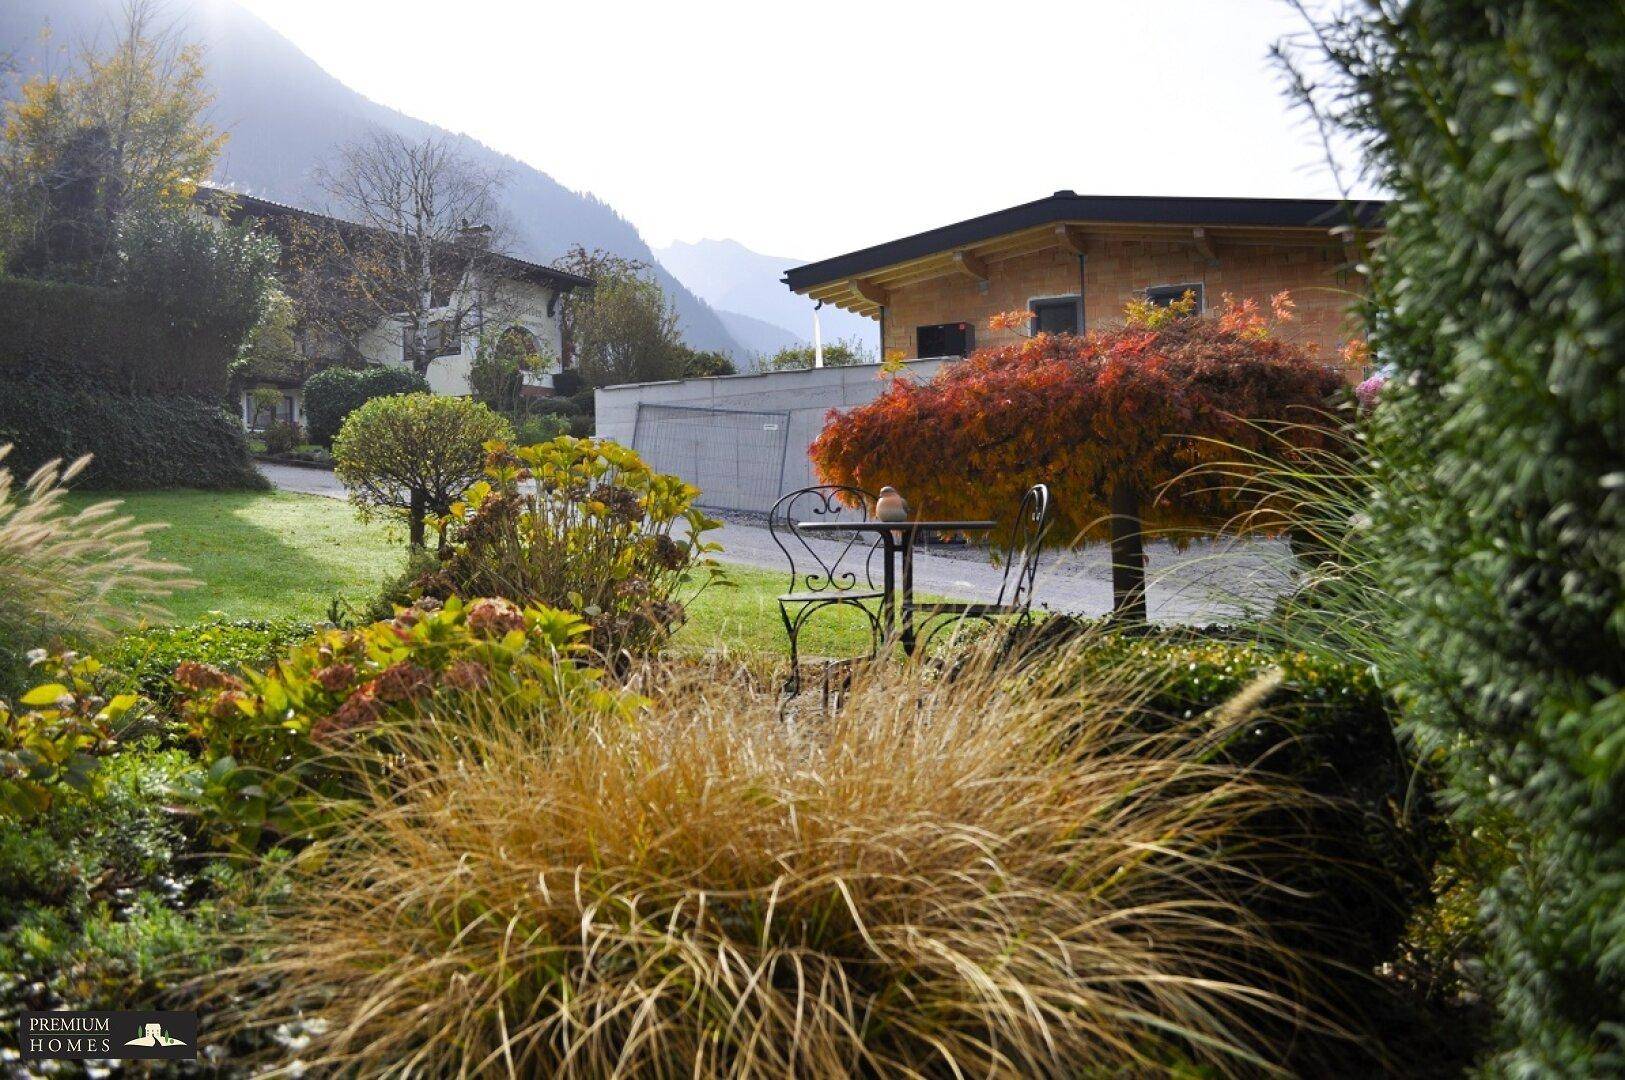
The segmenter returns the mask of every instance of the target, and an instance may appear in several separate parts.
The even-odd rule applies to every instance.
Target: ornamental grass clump
[[[1014,695],[986,671],[934,685],[895,671],[861,677],[842,712],[810,724],[786,723],[774,699],[718,665],[685,674],[672,667],[638,674],[654,703],[634,724],[587,716],[567,725],[490,700],[482,712],[437,712],[413,728],[388,781],[374,783],[362,809],[290,868],[247,961],[210,990],[235,1006],[236,1027],[300,1032],[282,1067],[349,1074],[847,1076],[1144,1074],[1188,1066],[1225,1074],[1272,1072],[1294,1035],[1316,1027],[1296,962],[1249,913],[1248,894],[1269,885],[1227,867],[1226,852],[1249,845],[1249,820],[1284,798],[1244,772],[1201,764],[1199,742],[1131,735],[1095,706],[1084,689]]]
[[[176,590],[196,583],[181,578],[182,567],[150,558],[147,535],[161,525],[135,525],[129,517],[117,515],[117,500],[101,501],[72,513],[64,505],[68,485],[91,463],[88,455],[63,468],[59,461],[48,462],[20,485],[3,462],[12,447],[0,444],[0,693],[19,682],[24,672],[23,656],[32,648],[105,638],[113,629],[163,614],[159,601]]]

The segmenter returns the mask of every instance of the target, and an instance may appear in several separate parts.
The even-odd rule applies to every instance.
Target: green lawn
[[[349,504],[327,498],[289,493],[230,493],[167,491],[122,495],[123,511],[139,521],[167,523],[151,537],[154,556],[181,564],[204,585],[177,594],[168,605],[178,622],[216,611],[234,618],[261,618],[285,615],[314,621],[324,619],[335,597],[358,607],[375,595],[381,582],[399,572],[404,558],[405,529],[381,523],[361,524]],[[705,648],[724,646],[740,651],[785,651],[785,636],[774,598],[786,585],[783,574],[730,565],[727,569],[730,585],[709,587],[690,607],[690,620],[676,640],[682,646]],[[867,647],[863,618],[854,611],[820,612],[802,636],[805,655],[855,655]],[[81,506],[107,496],[74,494],[71,504]]]

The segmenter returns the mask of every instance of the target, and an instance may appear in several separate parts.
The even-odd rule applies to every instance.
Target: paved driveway
[[[342,499],[346,497],[345,490],[330,470],[257,462],[257,468],[279,490],[310,494]]]
[[[1200,623],[1234,618],[1250,609],[1263,608],[1290,584],[1291,555],[1283,542],[1252,540],[1195,541],[1183,552],[1162,541],[1147,544],[1149,617],[1158,621]],[[1110,560],[1105,544],[1093,543],[1085,547],[1048,553],[1041,564],[1036,586],[1036,602],[1053,610],[1097,616],[1111,610]],[[1003,571],[979,558],[922,554],[915,561],[916,592],[962,599],[995,599]],[[786,572],[785,558],[759,520],[731,516],[717,535],[725,562]],[[258,467],[278,489],[343,499],[345,492],[330,471],[261,463]],[[833,542],[816,541],[832,559],[840,546]]]

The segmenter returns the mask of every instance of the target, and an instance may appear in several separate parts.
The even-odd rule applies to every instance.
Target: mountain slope
[[[449,133],[368,99],[337,80],[261,19],[227,0],[173,0],[164,11],[189,36],[206,46],[211,85],[217,96],[211,120],[232,135],[213,180],[269,199],[320,209],[326,200],[312,178],[314,167],[340,142],[373,124],[416,138]],[[500,169],[507,179],[502,198],[517,255],[546,263],[576,243],[648,262],[677,307],[689,345],[744,356],[749,352],[729,334],[716,313],[661,265],[633,225],[592,194],[570,191],[541,171],[471,139],[463,138],[465,151],[480,165]],[[13,52],[22,72],[65,67],[58,44],[109,38],[123,0],[0,0],[0,57]],[[49,20],[52,42],[42,45],[38,32]]]
[[[655,252],[663,264],[685,285],[717,310],[743,313],[782,327],[803,343],[811,342],[813,302],[791,293],[781,280],[785,270],[811,260],[762,255],[732,240],[703,240],[691,243],[677,242]],[[872,352],[878,347],[878,322],[828,306],[818,312],[824,341],[856,337]]]
[[[719,307],[714,309],[731,335],[746,351],[747,356],[738,363],[742,371],[755,367],[754,360],[761,356],[774,354],[785,348],[792,347],[802,344],[801,339],[782,326],[738,312],[727,310]]]

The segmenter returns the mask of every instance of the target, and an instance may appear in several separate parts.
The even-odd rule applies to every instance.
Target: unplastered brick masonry
[[[1059,247],[1003,258],[988,256],[988,280],[983,282],[964,275],[938,277],[889,290],[883,347],[888,354],[900,350],[906,358],[916,356],[917,327],[962,321],[975,325],[977,346],[1009,344],[1019,339],[1017,333],[989,331],[986,320],[997,312],[1026,309],[1034,299],[1078,295],[1082,283],[1086,327],[1102,326],[1120,318],[1125,304],[1150,285],[1202,284],[1205,304],[1217,307],[1224,292],[1265,303],[1277,292],[1289,291],[1296,305],[1296,317],[1287,332],[1328,361],[1336,360],[1345,341],[1356,333],[1350,312],[1364,291],[1364,281],[1350,269],[1347,251],[1337,243],[1230,243],[1219,247],[1212,261],[1189,243],[1149,240],[1089,239],[1081,275],[1077,256]]]

